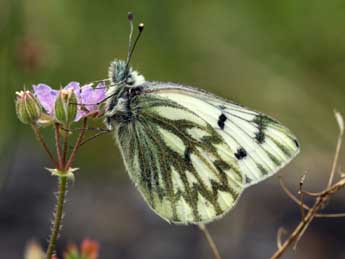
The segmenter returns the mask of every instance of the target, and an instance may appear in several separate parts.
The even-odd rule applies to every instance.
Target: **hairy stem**
[[[213,253],[215,259],[221,259],[221,257],[216,245],[212,237],[208,231],[205,225],[203,224],[199,224],[199,229],[203,232],[208,243]]]
[[[48,246],[46,259],[51,259],[55,250],[55,247],[58,236],[61,229],[61,223],[63,215],[63,211],[65,200],[66,193],[67,189],[67,177],[59,177],[58,190],[57,198],[57,202],[55,211],[54,216],[55,217],[53,223],[52,230]]]

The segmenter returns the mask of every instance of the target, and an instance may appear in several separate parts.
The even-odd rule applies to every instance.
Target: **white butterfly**
[[[153,211],[169,222],[186,224],[210,222],[222,216],[235,205],[244,189],[274,174],[299,153],[299,144],[294,135],[285,127],[275,120],[263,114],[248,109],[205,91],[179,84],[146,81],[143,76],[128,66],[129,58],[125,61],[116,60],[111,63],[109,70],[111,85],[107,92],[107,100],[105,109],[106,125],[113,132],[121,151],[124,162],[131,179]]]

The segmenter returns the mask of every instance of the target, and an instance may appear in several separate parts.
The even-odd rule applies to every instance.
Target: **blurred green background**
[[[25,88],[30,89],[32,84],[45,83],[57,88],[71,81],[89,82],[107,77],[108,64],[114,58],[126,58],[128,42],[127,11],[133,11],[136,16],[135,22],[145,22],[145,31],[133,58],[132,66],[143,74],[147,80],[170,81],[199,87],[275,117],[292,130],[301,141],[302,152],[292,163],[281,171],[291,188],[297,190],[300,176],[307,172],[306,189],[315,190],[324,187],[331,165],[338,129],[333,114],[333,108],[345,114],[345,2],[340,0],[320,1],[275,0],[253,1],[71,1],[40,1],[0,0],[0,178],[3,185],[0,194],[0,258],[21,258],[26,242],[35,237],[45,247],[54,200],[55,181],[43,168],[49,166],[49,161],[34,138],[31,129],[19,123],[14,110],[15,91]],[[108,134],[82,147],[75,165],[81,168],[76,181],[70,188],[62,237],[58,244],[58,254],[71,241],[80,242],[85,236],[98,240],[101,245],[101,258],[211,258],[211,253],[203,237],[195,227],[177,227],[164,222],[150,211],[129,180],[117,149]],[[299,210],[283,193],[276,176],[246,191],[237,207],[221,220],[211,224],[209,228],[225,258],[268,258],[276,248],[276,231],[281,226],[291,229],[299,220]],[[299,244],[297,252],[286,255],[286,258],[345,258],[344,219],[319,220],[313,224]],[[342,210],[345,204],[340,194],[330,203],[330,211]],[[50,139],[48,128],[44,133]],[[340,166],[344,165],[343,152]]]

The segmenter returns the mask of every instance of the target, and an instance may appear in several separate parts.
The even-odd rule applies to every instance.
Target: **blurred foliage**
[[[99,243],[96,241],[88,239],[84,239],[80,245],[80,249],[76,244],[69,244],[67,248],[64,252],[63,259],[98,259],[99,249]],[[32,240],[27,243],[26,248],[24,254],[24,259],[45,259],[46,255],[39,243],[33,240]],[[53,256],[52,259],[60,259],[56,256]]]
[[[56,87],[62,86],[71,81],[89,82],[107,77],[107,67],[112,58],[125,58],[127,52],[128,26],[126,18],[129,9],[136,14],[136,22],[144,21],[146,26],[143,38],[139,44],[132,63],[149,80],[172,81],[200,87],[276,117],[293,130],[301,140],[305,160],[309,159],[307,154],[319,154],[327,159],[331,156],[337,130],[332,113],[334,107],[345,114],[344,98],[345,94],[345,15],[345,2],[340,0],[320,1],[224,1],[112,1],[87,1],[75,0],[47,1],[1,0],[0,5],[0,86],[0,150],[8,151],[8,146],[20,140],[19,136],[32,137],[30,130],[17,122],[14,110],[14,92],[25,87],[30,89],[32,84],[43,82]],[[112,175],[114,170],[123,173],[123,166],[119,158],[119,153],[110,140],[111,136],[103,136],[87,145],[78,157],[84,168],[98,169],[99,173]]]
[[[29,128],[18,122],[14,107],[15,92],[24,88],[30,89],[32,84],[43,83],[59,88],[71,81],[88,82],[106,78],[108,65],[113,58],[126,58],[129,29],[126,12],[133,11],[137,22],[145,22],[145,31],[133,58],[132,66],[143,74],[147,80],[170,81],[200,87],[244,105],[271,115],[290,128],[301,140],[302,152],[285,171],[295,184],[306,169],[313,172],[313,178],[307,183],[321,184],[316,177],[321,175],[325,179],[332,160],[338,130],[333,115],[334,107],[345,115],[345,2],[340,0],[288,1],[261,0],[221,1],[136,1],[102,0],[96,1],[68,0],[52,1],[0,0],[0,180],[11,172],[12,182],[8,194],[2,201],[0,217],[2,258],[19,258],[24,243],[32,236],[37,236],[44,242],[49,229],[48,211],[52,210],[53,196],[46,195],[53,189],[53,181],[43,168],[49,164]],[[144,255],[148,258],[158,258],[157,254],[170,258],[208,258],[209,250],[199,232],[168,225],[152,213],[130,184],[118,151],[109,135],[100,137],[84,146],[78,156],[77,166],[81,166],[81,173],[77,175],[78,185],[73,186],[73,204],[67,212],[63,238],[78,240],[92,233],[104,246],[104,258],[138,258]],[[275,247],[275,233],[279,226],[293,226],[299,219],[299,211],[285,195],[274,178],[274,184],[264,183],[244,193],[236,210],[212,226],[220,247],[234,258],[266,258]],[[343,231],[339,220],[314,226],[299,252],[299,258],[343,258]],[[343,199],[339,199],[334,207],[341,208]],[[47,139],[52,140],[49,129],[45,131]],[[64,251],[64,243],[57,251]],[[331,256],[341,252],[341,257]],[[32,180],[39,176],[39,181]]]

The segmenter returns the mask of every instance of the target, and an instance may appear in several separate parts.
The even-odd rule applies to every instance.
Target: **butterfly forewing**
[[[285,127],[275,120],[261,113],[256,112],[235,104],[212,94],[195,88],[183,86],[171,83],[155,83],[148,87],[150,94],[157,95],[168,100],[175,102],[191,110],[201,118],[208,122],[222,138],[223,143],[231,150],[237,161],[241,172],[246,180],[245,186],[249,186],[258,182],[277,172],[282,167],[288,163],[299,151],[299,145],[297,140],[291,132]]]
[[[131,102],[131,108],[134,118],[132,123],[118,125],[116,129],[116,134],[127,169],[132,179],[152,209],[163,218],[170,222],[186,224],[190,223],[209,222],[222,215],[234,206],[244,187],[245,179],[235,155],[230,146],[215,128],[211,119],[199,114],[198,110],[194,111],[194,106],[190,106],[181,101],[172,100],[154,91],[134,97]]]

